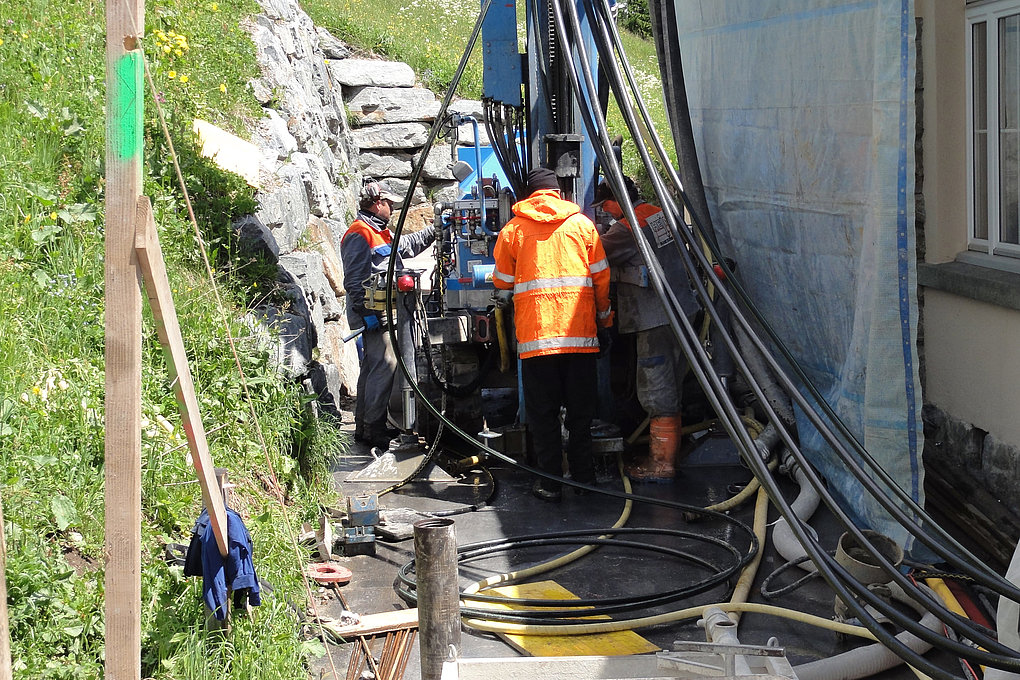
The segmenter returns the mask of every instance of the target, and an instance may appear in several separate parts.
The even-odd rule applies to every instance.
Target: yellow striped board
[[[637,654],[661,651],[658,647],[632,631],[613,632],[581,635],[543,636],[508,634],[498,634],[501,638],[523,654],[540,657],[561,656],[612,656]],[[487,595],[498,595],[513,598],[524,598],[554,600],[580,599],[553,580],[538,582],[498,587],[482,591]],[[509,604],[478,602],[471,606],[505,609],[523,609],[527,607]],[[610,619],[607,615],[584,617],[594,619]],[[577,607],[581,610],[589,607]]]

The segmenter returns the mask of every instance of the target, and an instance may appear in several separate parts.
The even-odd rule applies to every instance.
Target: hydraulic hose
[[[936,533],[959,553],[978,565],[978,569],[984,568],[983,564],[931,519],[910,496],[897,485],[888,474],[870,455],[852,434],[826,401],[818,392],[799,364],[751,302],[750,297],[734,277],[722,255],[711,228],[700,219],[701,212],[692,204],[679,179],[676,175],[661,144],[655,139],[655,147],[662,165],[667,171],[676,189],[690,212],[704,239],[709,244],[728,280],[732,281],[733,285],[743,302],[766,331],[772,341],[780,350],[786,360],[793,368],[798,377],[827,416],[835,425],[843,437],[847,439],[873,470],[890,488],[911,511],[929,526],[933,526]],[[650,117],[642,102],[614,23],[607,20],[608,10],[604,2],[596,0],[595,4],[601,17],[601,25],[611,34],[615,48],[618,52],[636,100],[647,125]],[[982,582],[988,579],[999,581],[996,591],[1005,594],[1015,600],[1020,596],[1020,591],[1000,579],[992,570],[985,568],[985,579],[981,579],[973,574],[974,569],[970,563],[959,567]],[[960,560],[953,554],[946,555],[940,550],[941,544],[933,545],[930,538],[925,540],[927,534],[921,530],[920,525],[907,519],[910,530],[930,547],[949,559],[955,564]],[[748,329],[748,333],[754,340],[762,356],[777,374],[782,375],[781,370],[759,339]],[[814,411],[804,404],[804,400],[787,379],[785,387],[795,398],[799,398],[805,411],[814,416]],[[607,48],[603,55],[603,60],[615,69],[615,61],[611,57],[613,48]],[[665,207],[669,202],[668,198],[656,186],[657,192]],[[840,441],[828,440],[838,451],[845,452]],[[712,282],[715,278],[715,271],[710,267],[706,267],[706,274]],[[741,315],[727,294],[726,301],[736,314]],[[812,423],[821,432],[828,437],[828,432],[816,422]],[[663,15],[670,14],[673,8],[662,5]],[[871,478],[855,475],[867,485]],[[891,511],[901,522],[904,515]],[[591,11],[590,1],[585,7]],[[746,325],[746,321],[740,315],[740,320]],[[653,168],[646,163],[650,173]],[[597,38],[605,35],[597,33]],[[619,92],[616,98],[621,101]],[[883,498],[876,496],[881,502]],[[605,58],[608,53],[610,58]]]
[[[532,626],[491,622],[482,619],[468,618],[463,621],[466,626],[480,631],[509,634],[544,636],[572,635],[605,633],[644,628],[700,618],[707,608],[716,607],[724,611],[766,614],[796,621],[838,633],[875,640],[874,633],[863,627],[839,622],[790,609],[755,603],[717,603],[692,607],[668,613],[626,620],[598,621],[586,621],[575,619],[576,623],[567,624]],[[582,614],[588,616],[588,609]]]
[[[920,659],[907,648],[902,645],[883,629],[871,615],[854,601],[851,601],[850,606],[858,616],[878,637],[898,651],[907,660],[941,677],[947,677],[942,670],[935,667]],[[710,399],[717,408],[717,412],[726,412],[725,421],[732,437],[744,454],[749,450],[747,443],[741,439],[741,432],[732,426],[733,419],[732,408],[727,409],[726,405],[722,404],[716,395],[720,393],[717,376],[711,375],[705,375],[699,365],[698,370],[699,381],[705,387]],[[852,582],[845,570],[837,564],[829,564],[825,563],[826,556],[818,550],[816,546],[811,546],[809,552],[815,560],[823,566],[822,573],[838,593],[847,593],[847,587],[855,591],[861,591],[859,585]],[[863,540],[863,544],[867,544],[867,542],[845,514],[836,507],[832,500],[833,509],[843,522],[848,524],[848,530],[856,536],[859,540]],[[675,305],[675,301],[669,293],[664,293],[662,283],[658,279],[662,273],[655,267],[651,267],[655,270],[653,281],[657,290],[664,299],[670,297]],[[882,603],[877,601],[873,596],[869,597],[870,593],[864,592],[856,592],[862,599],[882,610]],[[1016,667],[1016,658],[1010,658],[996,657],[995,662],[1010,667]],[[752,469],[756,469],[756,473],[767,478],[767,473],[761,469],[760,461],[756,461],[753,456],[748,456],[749,462],[753,460]],[[694,273],[694,268],[685,254],[684,265],[692,275],[695,285],[699,284],[698,278]],[[798,537],[804,544],[809,544],[810,538],[798,522]],[[684,334],[676,333],[683,342],[684,336],[689,337],[693,335],[685,318],[681,316],[680,321],[685,323]],[[642,239],[637,239],[649,264],[654,264],[648,256],[647,244],[642,243]],[[899,616],[901,625],[917,628],[916,623],[905,620],[905,617]],[[582,53],[581,60],[582,69],[585,68],[586,60],[583,54],[583,46],[578,44],[578,50]],[[997,645],[997,651],[1003,651],[1008,654],[1015,655],[1015,651]],[[684,343],[686,352],[694,367],[694,357],[690,357],[690,348],[688,343]],[[561,25],[562,23],[562,11],[557,1],[555,5]],[[884,569],[895,571],[887,561],[880,560]],[[711,314],[714,310],[709,300],[705,300],[705,307]],[[975,635],[972,628],[967,635],[973,639],[981,639],[982,635]],[[778,496],[773,482],[769,481],[772,488],[768,489],[774,497]],[[788,517],[789,512],[784,503],[777,503]],[[896,612],[883,612],[895,620],[897,617]],[[963,653],[970,650],[959,649],[962,645],[957,644],[955,650]],[[657,191],[662,192],[661,181],[656,183]],[[698,360],[703,360],[699,346],[694,350],[699,351]],[[646,151],[643,155],[647,167],[649,163]],[[921,637],[929,630],[925,629],[917,632]],[[704,299],[703,288],[699,287],[699,295]],[[574,8],[568,4],[567,10],[569,14]],[[632,114],[628,120],[628,124],[633,125]],[[675,232],[676,226],[671,219],[671,227]],[[610,165],[615,174],[619,172],[617,168]],[[786,444],[795,450],[791,440]],[[577,23],[575,13],[574,20],[575,32]],[[783,438],[790,439],[789,434],[785,433]],[[576,74],[573,74],[574,82],[576,88]],[[950,618],[943,611],[942,617]],[[948,644],[947,647],[954,648],[954,644]],[[652,175],[653,182],[658,178]],[[625,206],[631,213],[630,206]],[[632,215],[628,215],[629,219],[633,219]],[[694,252],[700,254],[695,248]],[[586,75],[590,79],[590,73]],[[828,503],[832,499],[826,499]],[[624,111],[626,117],[628,112]],[[614,179],[619,180],[619,176]],[[622,108],[627,109],[624,105]]]
[[[678,558],[699,566],[712,573],[707,577],[668,592],[648,595],[594,599],[550,600],[502,597],[480,594],[464,595],[464,599],[532,607],[532,609],[499,611],[466,607],[461,608],[462,615],[484,618],[496,618],[507,621],[514,620],[546,625],[569,622],[577,616],[577,607],[584,607],[586,616],[612,613],[667,604],[704,592],[725,582],[740,569],[740,554],[724,541],[667,529],[637,528],[613,530],[569,531],[552,534],[513,537],[463,546],[458,550],[459,562],[463,563],[511,550],[517,551],[524,547],[548,546],[564,544],[612,545],[655,552]],[[732,559],[730,566],[716,565],[683,551],[653,544],[592,536],[599,531],[612,534],[680,536],[697,541],[708,541],[724,552],[729,552]],[[411,574],[415,565],[413,561],[403,566],[397,575],[401,585],[397,593],[412,605],[417,599]]]
[[[859,473],[858,477],[884,507],[906,526],[912,529],[916,535],[926,536],[919,526],[908,517],[883,494],[867,475],[862,472],[856,465],[856,462],[847,456],[846,459],[849,467]],[[977,630],[973,627],[953,620],[950,615],[943,611],[939,611],[937,603],[930,603],[928,605],[936,607],[937,614],[944,623],[958,629],[961,627],[968,631],[964,634],[976,641],[984,642],[986,638],[982,632]],[[705,295],[704,288],[700,285],[700,281],[693,266],[690,262],[688,253],[682,250],[681,254],[683,258],[685,267],[687,268],[693,282],[698,289],[699,296],[703,301],[705,309],[711,314],[715,314],[715,310],[711,300]],[[842,511],[837,508],[834,500],[830,497],[826,497],[826,502],[842,520],[852,534],[860,541],[862,537],[859,531]],[[808,406],[804,405],[809,417],[814,416],[815,424],[836,448],[839,450],[841,444],[834,435],[827,431],[812,410]],[[1010,659],[1000,659],[997,663],[1004,663],[1011,667],[1016,667],[1016,661],[1015,659],[1016,651],[1004,646],[996,644],[995,650],[1010,655]],[[617,99],[621,102],[621,109],[628,121],[628,125],[631,125],[633,131],[633,113],[629,111],[628,100],[618,95]],[[669,218],[671,230],[673,230],[678,244],[682,243],[676,230],[675,217],[667,210],[667,218]],[[711,264],[706,261],[701,261],[701,270],[707,272],[709,277],[714,277],[714,272],[712,269]],[[792,450],[799,454],[791,439],[790,434],[784,431],[783,434],[787,444]],[[653,174],[652,179],[656,186],[657,193],[663,195],[663,189],[660,181],[655,181],[659,178]],[[879,556],[879,560],[885,570],[895,572],[894,568],[888,562]],[[651,167],[650,162],[644,149],[639,149],[642,153],[643,159],[647,167]],[[749,379],[753,385],[753,380],[741,361],[741,372]],[[803,398],[788,384],[792,397],[799,399],[803,402]],[[686,231],[686,227],[682,227],[684,230],[684,242],[691,243],[690,233]],[[694,255],[700,256],[704,259],[703,255],[697,248],[691,247],[690,250]],[[727,336],[724,339],[730,347],[732,353],[733,352],[732,341]],[[725,298],[728,294],[724,287],[719,287],[722,294]],[[775,413],[770,410],[774,424],[778,422]],[[899,578],[902,586],[902,576],[897,573],[893,573],[894,579]],[[821,484],[816,478],[812,482],[821,489]],[[645,252],[646,260],[649,260],[649,264],[653,264],[648,256],[648,252]],[[924,630],[921,630],[917,633],[922,636],[928,631]],[[764,399],[759,388],[758,393],[759,399]],[[807,464],[800,455],[798,459],[803,464]],[[585,62],[582,58],[582,69],[585,68]],[[850,583],[851,588],[856,588],[857,585]],[[640,239],[638,239],[639,245],[644,246]],[[732,300],[728,300],[731,306],[735,309],[732,304]],[[922,599],[926,598],[925,594],[920,596]],[[963,568],[967,568],[970,566],[966,564]],[[954,647],[953,643],[947,646]],[[734,356],[739,361],[740,357]],[[725,264],[723,260],[723,266],[725,269]],[[869,545],[874,553],[873,547]],[[836,573],[842,571],[840,568]],[[662,273],[656,272],[659,276]],[[965,646],[960,645],[964,650]],[[573,9],[568,7],[568,11]],[[969,569],[973,572],[973,567]],[[1002,587],[1000,579],[1000,589]],[[631,206],[625,206],[626,209]],[[741,449],[742,452],[747,449]],[[702,382],[703,387],[706,385]],[[910,625],[914,625],[911,621]],[[738,448],[740,448],[738,441]]]
[[[496,575],[471,584],[464,589],[463,595],[467,596],[506,583],[527,579],[539,574],[545,573],[574,561],[593,551],[595,547],[583,547],[560,557],[527,569]],[[630,516],[633,506],[633,501],[627,498],[620,516],[610,529],[617,529],[625,526]],[[617,455],[617,465],[623,480],[625,492],[630,493],[631,489],[630,480],[623,473],[622,460]]]
[[[735,586],[730,601],[732,603],[739,603],[746,602],[763,553],[759,551],[755,556],[751,563],[745,566]],[[769,500],[767,494],[763,488],[759,487],[755,507],[753,529],[760,542],[764,544]],[[733,624],[739,624],[741,612],[732,610],[728,615]]]

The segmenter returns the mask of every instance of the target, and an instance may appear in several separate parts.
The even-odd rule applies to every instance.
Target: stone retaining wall
[[[253,131],[252,142],[258,149],[258,211],[235,224],[245,250],[279,263],[279,282],[289,302],[282,306],[265,305],[253,311],[251,325],[269,337],[283,373],[318,395],[325,409],[338,409],[341,397],[355,393],[358,371],[356,344],[341,341],[350,331],[346,321],[342,265],[338,244],[355,214],[363,179],[387,180],[395,193],[407,196],[412,172],[441,104],[434,93],[417,85],[412,68],[402,63],[356,58],[349,47],[313,22],[293,0],[260,0],[264,12],[245,25],[252,37],[263,76],[248,83],[266,114]],[[398,208],[411,210],[404,228],[409,232],[431,225],[432,202],[457,199],[457,185],[449,169],[453,156],[448,144],[434,146],[424,165],[419,186]],[[455,110],[480,115],[480,102],[457,102]],[[469,130],[459,138],[465,144],[474,142]]]

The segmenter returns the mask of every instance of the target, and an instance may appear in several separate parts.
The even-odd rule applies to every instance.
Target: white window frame
[[[1000,242],[1000,217],[999,108],[998,96],[999,84],[999,67],[998,22],[1000,18],[1020,13],[1020,0],[989,0],[985,2],[968,0],[966,11],[966,70],[967,182],[968,249],[995,255],[1020,258],[1020,245]],[[988,119],[985,123],[987,152],[986,169],[988,232],[988,238],[978,238],[975,234],[975,159],[974,136],[975,125],[974,114],[974,80],[973,41],[974,25],[985,22],[986,50],[986,111]]]

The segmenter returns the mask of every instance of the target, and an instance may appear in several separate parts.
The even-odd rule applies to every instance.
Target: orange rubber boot
[[[675,475],[675,464],[681,441],[681,425],[679,416],[657,416],[650,419],[649,434],[649,454],[642,462],[634,464],[626,469],[627,474],[632,480],[639,481],[662,482],[671,482]]]

